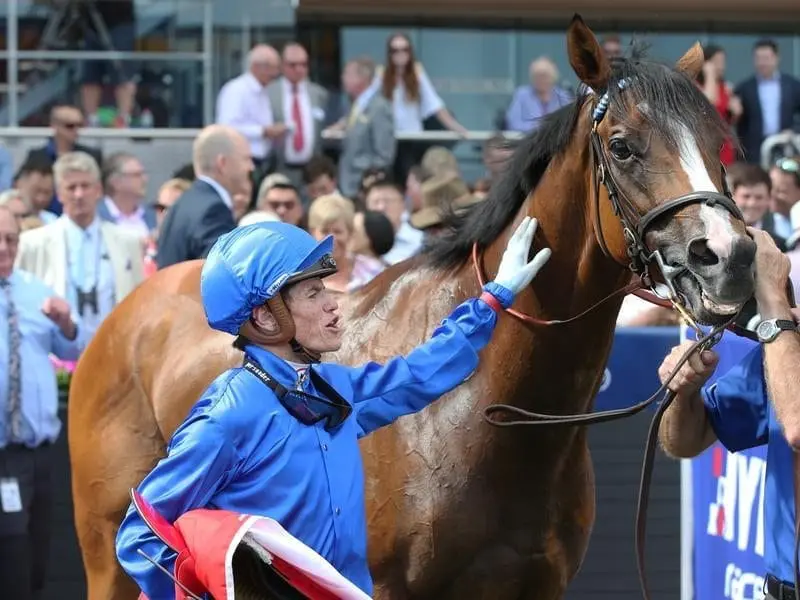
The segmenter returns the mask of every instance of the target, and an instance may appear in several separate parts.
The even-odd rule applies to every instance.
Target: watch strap
[[[798,325],[794,321],[783,319],[776,319],[775,324],[778,329],[784,331],[792,331],[797,329]]]

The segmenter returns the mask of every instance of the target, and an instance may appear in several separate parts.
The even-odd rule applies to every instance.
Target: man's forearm
[[[662,446],[667,453],[678,458],[691,458],[700,454],[716,439],[710,424],[701,395],[698,392],[690,396],[678,395],[664,414],[659,430],[659,438]]]
[[[765,370],[768,394],[775,409],[778,420],[783,428],[786,439],[793,448],[800,449],[800,336],[797,332],[783,331],[771,342],[764,344],[764,352]],[[764,318],[773,318],[795,320],[785,297],[767,303],[761,311]]]

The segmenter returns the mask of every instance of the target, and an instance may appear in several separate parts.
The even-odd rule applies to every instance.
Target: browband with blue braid
[[[609,92],[608,91],[603,94],[593,112],[593,116],[592,117],[595,124],[599,124],[606,114],[610,100]],[[628,87],[630,80],[626,78],[618,81],[617,86],[621,92]]]

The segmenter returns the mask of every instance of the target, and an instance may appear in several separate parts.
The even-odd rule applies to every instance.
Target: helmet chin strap
[[[321,354],[303,347],[296,339],[296,328],[292,316],[281,295],[277,295],[269,300],[266,303],[278,325],[277,332],[267,333],[251,319],[244,323],[238,332],[240,336],[255,344],[269,346],[274,346],[288,343],[293,352],[301,359],[310,363],[320,363]]]
[[[320,362],[321,358],[321,354],[310,350],[304,347],[293,337],[289,342],[289,343],[293,351],[296,354],[300,356],[310,363],[316,363]]]

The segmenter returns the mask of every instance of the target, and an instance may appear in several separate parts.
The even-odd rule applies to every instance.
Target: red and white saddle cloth
[[[211,596],[215,600],[235,600],[235,589],[246,589],[248,597],[262,597],[269,600],[369,600],[369,596],[344,577],[324,558],[285,531],[279,523],[269,518],[242,514],[222,510],[200,509],[189,511],[171,525],[136,491],[132,490],[131,494],[135,508],[150,528],[164,543],[178,554],[173,575],[164,570],[175,582],[175,599],[181,600]],[[149,600],[142,592],[138,600]]]

